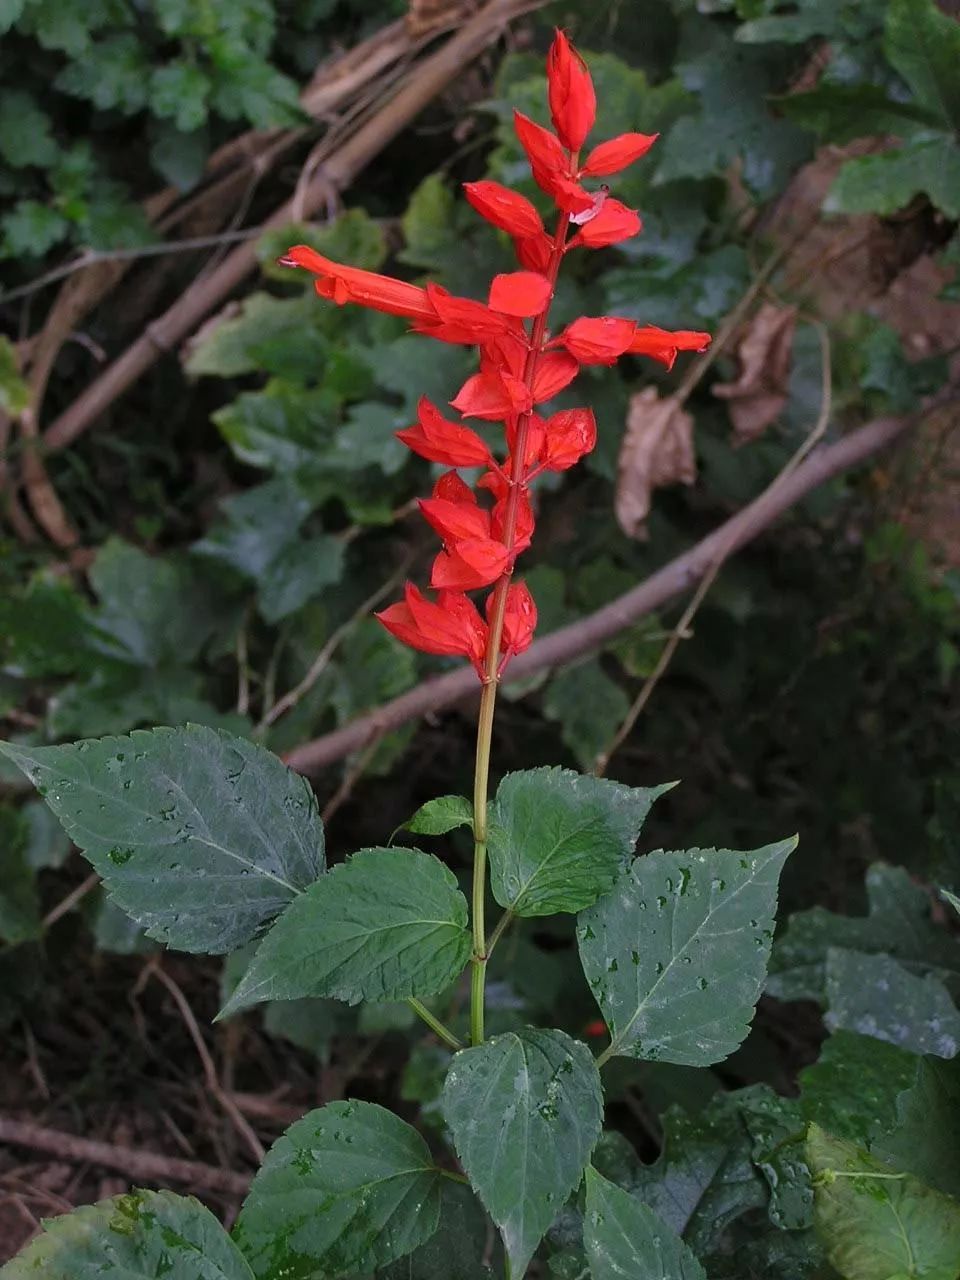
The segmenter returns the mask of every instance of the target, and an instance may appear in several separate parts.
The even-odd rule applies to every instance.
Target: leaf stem
[[[485,935],[485,916],[488,786],[493,723],[500,672],[501,645],[508,591],[512,574],[512,565],[497,581],[493,594],[485,666],[485,675],[478,720],[473,802],[474,808],[474,854],[472,892],[472,923],[473,945],[471,983],[471,1044],[478,1045],[484,1041],[484,1006],[486,967],[488,956]],[[503,541],[508,550],[513,548],[531,412],[518,415],[504,525]],[[534,320],[524,372],[524,382],[531,391],[544,340],[550,303]],[[552,299],[569,225],[568,214],[560,212],[547,271]],[[576,155],[571,163],[576,167]]]
[[[502,914],[492,932],[486,944],[486,953],[488,961],[496,946],[503,934],[516,917],[512,909],[507,909]]]
[[[455,1052],[465,1047],[461,1041],[418,999],[412,997],[407,1000],[408,1005],[445,1044]]]

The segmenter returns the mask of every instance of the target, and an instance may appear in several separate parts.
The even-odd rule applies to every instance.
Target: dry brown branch
[[[414,66],[395,95],[324,161],[323,167],[300,197],[302,216],[311,216],[327,199],[332,188],[342,191],[379,152],[485,48],[497,38],[511,18],[534,7],[529,0],[491,0],[435,52]],[[47,451],[62,449],[87,430],[122,393],[157,360],[160,354],[175,347],[256,268],[257,262],[254,245],[247,242],[232,250],[214,270],[197,281],[78,397],[43,435]],[[288,199],[263,225],[264,231],[291,221],[293,202]]]
[[[164,1186],[171,1182],[182,1184],[198,1189],[243,1196],[249,1188],[251,1176],[194,1161],[161,1155],[82,1138],[27,1122],[0,1116],[0,1142],[42,1152],[70,1162],[91,1164],[123,1173],[132,1183],[149,1182]]]
[[[695,584],[707,573],[721,551],[728,556],[754,539],[778,518],[824,482],[863,463],[904,435],[920,419],[918,415],[880,417],[831,445],[819,449],[689,551],[669,562],[639,585],[592,614],[538,640],[507,668],[505,680],[516,680],[587,654]],[[425,681],[394,700],[333,731],[288,752],[284,759],[292,768],[313,775],[327,765],[362,748],[373,737],[477,693],[476,675],[467,667]],[[956,400],[957,389],[947,389],[928,409]]]

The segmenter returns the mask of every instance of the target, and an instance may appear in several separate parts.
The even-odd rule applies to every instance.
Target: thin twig
[[[88,876],[48,912],[41,922],[41,930],[45,931],[70,911],[100,883],[99,873],[93,872]]]

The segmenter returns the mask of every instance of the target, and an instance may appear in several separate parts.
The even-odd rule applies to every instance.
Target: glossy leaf
[[[893,1280],[902,1277],[926,1277],[930,1280],[953,1280],[960,1257],[960,1205],[910,1176],[892,1173],[889,1167],[852,1143],[832,1137],[813,1124],[807,1142],[808,1161],[815,1174],[815,1221],[827,1248],[829,1260],[846,1280]]]
[[[229,1280],[253,1280],[254,1272],[212,1213],[195,1199],[167,1192],[142,1190],[77,1208],[73,1212],[45,1221],[44,1231],[0,1271],[3,1280],[105,1280],[115,1277],[127,1280]]]
[[[586,1173],[586,1212],[584,1220],[584,1242],[589,1260],[592,1280],[688,1280],[705,1280],[705,1272],[690,1249],[651,1209],[589,1167]]]
[[[403,829],[415,834],[442,835],[461,826],[467,825],[472,826],[473,818],[473,806],[467,798],[457,795],[446,795],[434,799],[421,806],[407,822],[403,824]]]
[[[233,1235],[260,1280],[303,1280],[321,1275],[341,1276],[375,1269],[411,1252],[434,1235],[439,1221],[442,1176],[422,1138],[412,1127],[382,1107],[368,1102],[338,1101],[308,1113],[288,1129],[269,1150],[241,1210]]]
[[[920,1062],[916,1081],[899,1095],[897,1102],[897,1123],[892,1132],[879,1139],[871,1148],[873,1153],[891,1161],[896,1168],[910,1173],[929,1186],[960,1201],[960,1057],[947,1061],[934,1057],[924,1057]]]
[[[817,1062],[800,1072],[801,1106],[805,1119],[817,1123],[835,1136],[870,1145],[876,1136],[891,1129],[895,1120],[898,1095],[913,1085],[917,1075],[917,1059],[912,1053],[880,1040],[840,1029],[830,1035],[823,1045]]]
[[[363,849],[318,880],[292,903],[268,934],[220,1016],[265,1000],[328,996],[354,1004],[361,1000],[390,1001],[433,995],[458,978],[471,952],[467,904],[454,875],[437,858],[415,849]]]
[[[642,825],[654,800],[673,784],[658,788],[634,788],[554,767],[509,774],[501,782],[491,811],[488,841],[493,895],[499,904],[524,917],[577,911],[594,903],[613,883],[633,853]]]
[[[180,729],[163,728],[60,746],[38,748],[0,742],[0,750],[27,775],[103,879],[113,898],[153,937],[186,951],[224,952],[241,946],[324,870],[324,838],[316,803],[308,784],[269,753],[243,739],[195,725]]]
[[[950,1059],[960,1051],[960,1015],[943,982],[931,975],[919,978],[887,955],[864,955],[853,951],[831,948],[827,957],[827,1012],[824,1019],[831,1029],[843,1028],[886,1041],[919,1054],[933,1054]]]
[[[450,1067],[443,1091],[442,1108],[463,1168],[501,1233],[515,1280],[522,1276],[541,1239],[571,1192],[575,1190],[601,1130],[602,1098],[598,1073],[587,1047],[558,1030],[522,1028],[456,1054]]]
[[[489,1221],[475,1195],[469,1187],[445,1180],[441,1192],[440,1226],[431,1239],[403,1258],[391,1264],[378,1274],[379,1280],[494,1280],[495,1273],[482,1260],[488,1252]]]
[[[727,1057],[745,1038],[763,985],[773,931],[780,871],[797,840],[791,839],[748,853],[725,850],[658,851],[636,859],[611,892],[579,917],[577,932],[583,969],[612,1034],[610,1053],[704,1067]]]
[[[811,1225],[812,1189],[804,1152],[806,1125],[800,1105],[796,1099],[780,1097],[766,1085],[758,1085],[738,1092],[742,1117],[752,1141],[751,1159],[767,1181],[770,1193],[768,1212],[771,1222],[781,1230],[803,1230]]]

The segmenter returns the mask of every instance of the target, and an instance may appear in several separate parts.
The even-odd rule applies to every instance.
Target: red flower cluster
[[[560,211],[556,230],[550,235],[532,201],[492,180],[464,184],[468,201],[482,217],[512,238],[520,270],[494,277],[486,303],[456,296],[433,282],[424,287],[332,262],[306,246],[294,246],[279,262],[313,272],[317,294],[340,304],[351,302],[410,319],[414,331],[441,341],[479,347],[479,371],[470,377],[450,404],[464,417],[504,423],[508,456],[500,463],[477,431],[447,419],[426,398],[420,399],[417,423],[396,434],[415,454],[450,468],[436,483],[431,497],[419,503],[424,516],[443,542],[430,576],[437,600],[430,601],[411,583],[403,600],[378,614],[380,621],[403,642],[424,652],[468,657],[484,682],[496,679],[507,660],[530,645],[538,615],[528,588],[511,580],[516,556],[530,545],[534,524],[528,485],[539,472],[568,470],[594,448],[598,431],[590,409],[565,410],[544,418],[536,410],[573,382],[582,364],[612,365],[625,354],[645,355],[671,367],[679,351],[703,351],[711,336],[693,331],[670,332],[617,317],[581,317],[551,339],[545,324],[561,261],[571,248],[605,248],[635,235],[642,227],[637,213],[609,195],[607,185],[588,191],[581,180],[614,175],[647,153],[657,136],[629,132],[595,146],[581,163],[580,151],[594,123],[597,103],[589,70],[561,30],[557,32],[547,58],[549,104],[554,133],[515,111],[514,128],[538,184]],[[483,468],[476,487],[492,494],[492,506],[483,506],[455,468]],[[465,593],[493,585],[483,617]]]

